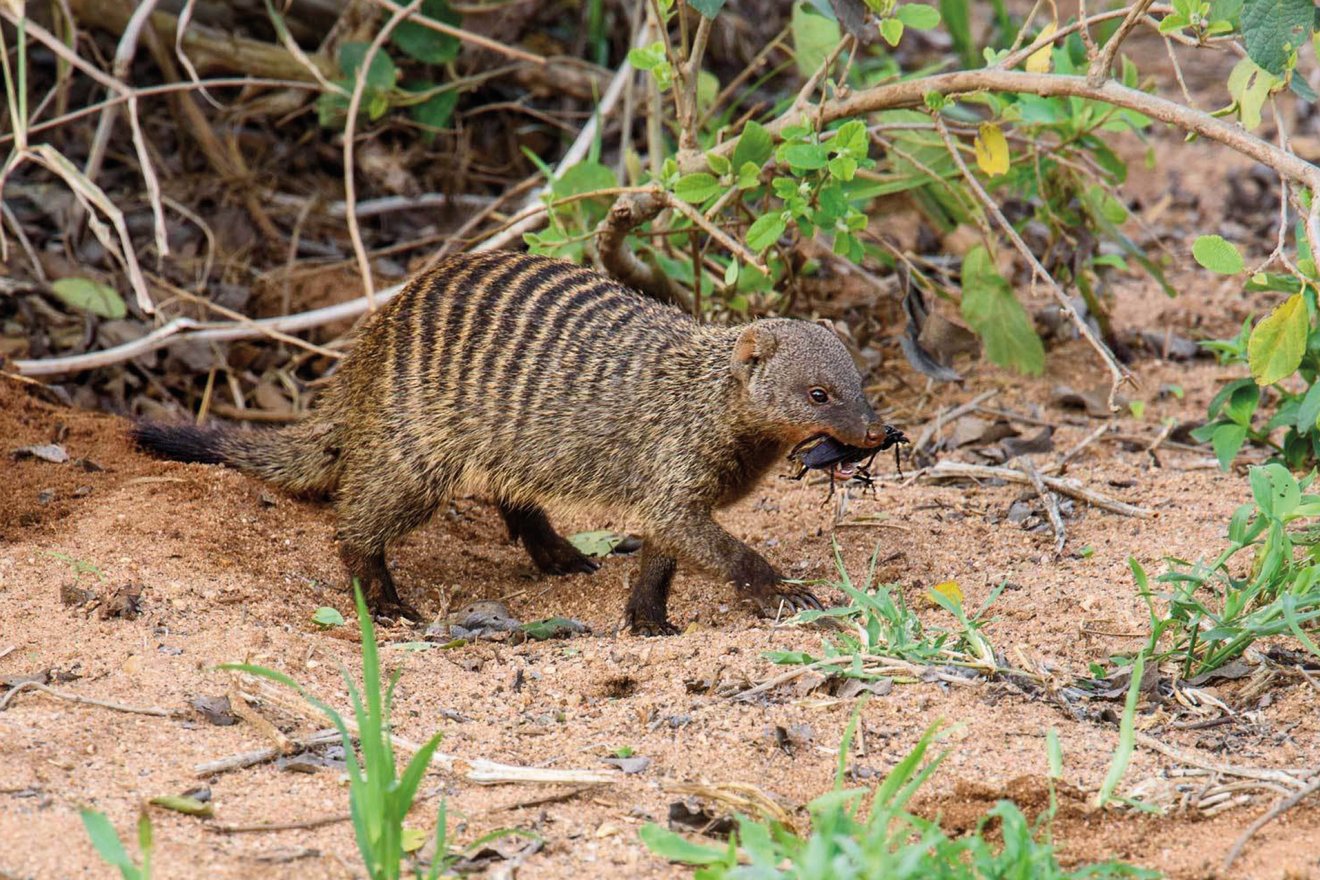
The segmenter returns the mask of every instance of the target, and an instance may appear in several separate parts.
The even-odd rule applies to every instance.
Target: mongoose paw
[[[601,563],[582,553],[566,539],[555,535],[555,540],[548,540],[542,543],[528,543],[526,548],[534,563],[541,572],[552,575],[566,575],[579,573],[590,574],[598,570]]]
[[[755,595],[751,597],[763,615],[770,617],[787,616],[806,610],[823,610],[823,606],[819,599],[804,586],[782,582],[764,595]]]
[[[660,621],[635,619],[630,614],[625,626],[635,635],[645,637],[671,636],[680,634],[681,630],[662,617]]]
[[[372,611],[372,617],[379,619],[393,621],[398,620],[416,622],[420,622],[425,619],[422,614],[406,602],[383,600],[374,604]]]

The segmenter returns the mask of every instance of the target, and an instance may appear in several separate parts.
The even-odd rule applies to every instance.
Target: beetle
[[[787,458],[800,466],[800,471],[789,479],[800,480],[811,470],[824,470],[830,473],[830,490],[827,500],[832,497],[839,482],[857,481],[865,488],[874,488],[874,478],[870,472],[870,467],[879,451],[894,447],[895,465],[901,475],[898,445],[911,443],[902,431],[890,425],[884,425],[884,439],[879,445],[867,448],[851,446],[843,443],[826,434],[814,435],[794,446]]]

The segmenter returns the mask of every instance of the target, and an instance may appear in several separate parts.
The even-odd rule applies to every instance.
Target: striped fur
[[[340,550],[352,576],[379,584],[378,603],[399,604],[384,558],[386,544],[427,520],[440,503],[455,493],[481,492],[498,500],[512,532],[546,571],[583,571],[594,567],[551,528],[542,511],[611,508],[640,523],[645,537],[641,577],[628,606],[628,621],[642,632],[668,632],[664,606],[676,556],[721,573],[762,606],[815,604],[809,593],[783,583],[767,562],[714,523],[710,512],[745,495],[793,442],[824,431],[851,445],[865,445],[879,428],[847,351],[831,332],[812,323],[769,319],[740,327],[711,327],[574,264],[529,255],[497,252],[454,257],[413,281],[363,325],[356,345],[309,420],[281,431],[257,432],[142,425],[135,430],[139,445],[173,459],[226,463],[299,492],[333,492],[338,502]],[[828,391],[828,405],[809,400],[813,387]]]

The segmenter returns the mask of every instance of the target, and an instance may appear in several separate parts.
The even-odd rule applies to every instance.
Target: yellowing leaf
[[[427,841],[429,837],[428,833],[420,829],[411,828],[405,826],[402,830],[400,843],[404,852],[413,852],[419,850]]]
[[[1256,325],[1248,339],[1248,359],[1251,374],[1259,386],[1267,386],[1285,379],[1296,371],[1306,350],[1310,321],[1303,294],[1298,293],[1291,296]]]
[[[1027,72],[1038,73],[1048,73],[1051,66],[1053,42],[1051,42],[1031,54],[1026,61],[1025,68]],[[1053,36],[1057,29],[1056,22],[1049,22],[1041,31],[1037,39],[1043,39]]]
[[[1009,169],[1009,150],[1006,138],[1001,129],[994,123],[987,122],[980,125],[978,134],[974,142],[976,162],[979,168],[987,175],[992,177],[1006,173]]]
[[[937,593],[955,604],[960,605],[963,603],[964,596],[959,584],[956,580],[948,580],[935,585],[931,589],[931,593]]]

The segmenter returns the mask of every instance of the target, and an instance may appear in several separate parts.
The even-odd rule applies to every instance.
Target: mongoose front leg
[[[543,509],[536,505],[511,505],[500,501],[499,509],[513,540],[522,542],[529,555],[539,570],[546,574],[563,575],[574,573],[594,573],[600,564],[583,554],[570,542],[555,531]]]
[[[629,598],[625,614],[625,625],[635,634],[645,636],[674,635],[680,631],[667,620],[667,601],[670,587],[677,565],[676,559],[651,549],[651,541],[645,541],[642,548],[638,579]]]
[[[820,602],[806,587],[787,583],[765,558],[731,535],[711,518],[709,511],[689,510],[679,515],[664,518],[663,525],[656,530],[656,540],[660,545],[703,568],[721,573],[727,580],[732,581],[739,595],[750,601],[765,615],[774,616],[782,610],[790,613],[802,610],[823,608]]]

